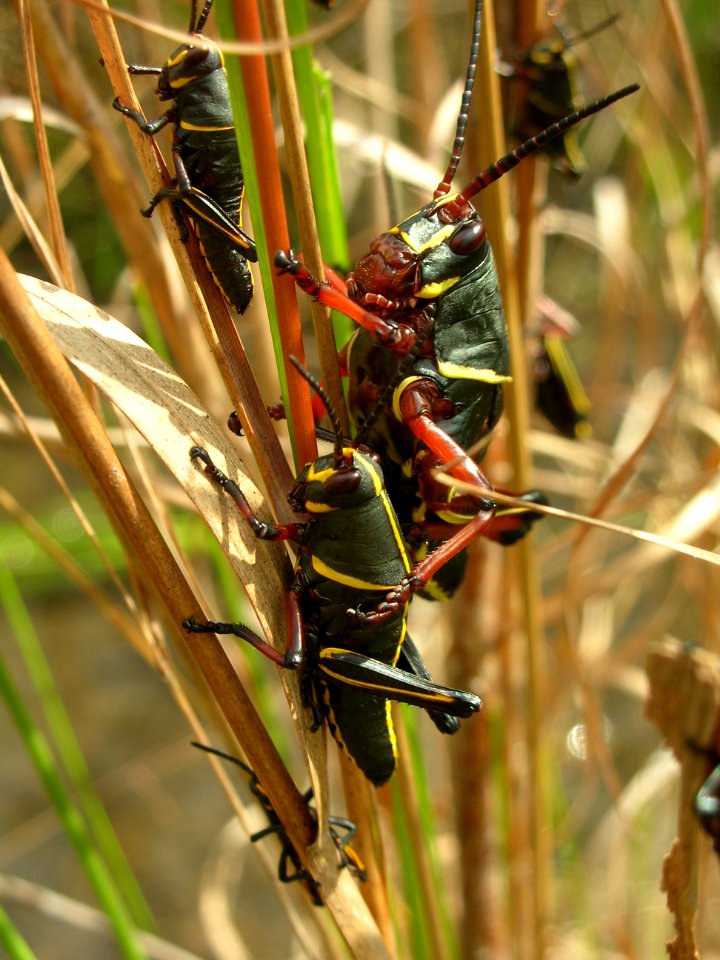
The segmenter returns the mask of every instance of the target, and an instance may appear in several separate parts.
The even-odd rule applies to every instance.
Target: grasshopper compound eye
[[[324,483],[324,489],[327,494],[332,497],[342,497],[355,491],[361,483],[361,474],[359,470],[353,468],[351,469],[344,468],[332,473]]]
[[[484,223],[481,219],[462,223],[448,241],[448,246],[453,253],[462,256],[467,256],[476,252],[486,240],[486,231]]]

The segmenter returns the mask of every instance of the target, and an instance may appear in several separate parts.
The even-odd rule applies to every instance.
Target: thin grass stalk
[[[530,535],[517,544],[506,560],[510,580],[505,592],[506,603],[514,595],[518,597],[522,608],[521,621],[524,636],[527,691],[524,700],[526,707],[525,738],[528,761],[527,795],[519,798],[519,806],[510,810],[513,826],[520,832],[511,840],[510,878],[522,877],[528,870],[533,879],[532,889],[516,888],[509,901],[510,918],[509,927],[515,936],[530,938],[533,945],[518,949],[531,951],[517,955],[540,957],[545,949],[545,931],[550,898],[549,837],[541,769],[541,750],[543,719],[542,619],[540,585]],[[524,360],[525,351],[516,259],[510,248],[506,232],[510,211],[508,177],[493,186],[483,198],[483,211],[496,260],[507,324],[513,379],[506,393],[509,456],[512,466],[512,484],[517,490],[532,487],[529,446],[529,391]],[[482,104],[482,121],[479,126],[480,158],[474,156],[477,169],[506,152],[498,79],[495,69],[496,45],[492,3],[485,6],[478,81],[475,104]],[[528,844],[522,844],[522,820],[530,815]],[[528,893],[531,897],[530,916],[514,915],[517,910],[523,910]],[[504,619],[511,625],[515,620],[508,609]]]
[[[547,201],[548,160],[540,154],[525,159],[516,172],[517,265],[519,298],[522,316],[526,326],[534,324],[539,298],[543,293],[544,238],[537,216]],[[517,0],[515,17],[513,22],[514,32],[513,40],[517,50],[526,51],[543,36],[543,27],[547,28],[548,11],[543,0]],[[521,77],[515,81],[518,88],[515,92],[517,101],[521,103],[527,94],[527,84]]]
[[[420,879],[411,868],[416,858],[414,847],[417,838],[408,820],[404,799],[404,793],[399,780],[391,782],[389,793],[393,827],[392,836],[395,855],[402,866],[402,878],[397,890],[397,894],[393,896],[395,911],[394,925],[395,929],[395,939],[400,956],[411,956],[420,960],[426,960],[430,955],[430,943],[427,938],[427,929],[426,918],[423,914],[423,900]],[[402,763],[397,771],[396,776],[401,777]]]
[[[346,269],[350,266],[346,225],[340,190],[339,172],[332,127],[333,121],[332,87],[329,77],[316,62],[310,45],[304,45],[293,50],[292,56],[297,87],[297,94],[305,130],[304,140],[313,199],[317,218],[318,237],[323,255],[328,263]],[[286,10],[290,35],[295,36],[306,32],[308,23],[307,4],[298,0],[287,4]],[[344,342],[352,331],[352,323],[345,318],[344,329],[338,330],[335,324],[335,334],[338,342]]]
[[[0,694],[23,741],[26,750],[62,823],[65,833],[74,848],[96,897],[110,921],[121,954],[128,960],[146,960],[147,954],[139,942],[131,916],[102,857],[88,831],[84,818],[63,785],[62,778],[44,734],[34,723],[4,662],[0,657]],[[11,577],[4,564],[0,564],[0,592],[4,605],[11,611],[17,600],[17,589],[12,590]]]
[[[301,337],[299,316],[293,286],[277,276],[271,259],[276,249],[285,249],[289,245],[287,221],[276,147],[268,77],[265,57],[258,55],[243,57],[240,61],[230,60],[227,66],[231,93],[238,126],[238,140],[246,176],[248,201],[252,214],[255,238],[259,252],[261,273],[281,389],[285,404],[297,466],[315,458],[316,450],[308,387],[289,362],[290,353],[305,363],[305,352]],[[263,38],[257,4],[249,3],[231,10],[220,6],[217,14],[224,33],[235,33],[240,39],[261,42]],[[286,492],[291,481],[285,472]],[[287,512],[287,508],[275,504],[275,508]],[[263,453],[253,452],[262,460]]]
[[[291,187],[304,260],[313,275],[323,277],[323,263],[320,249],[306,157],[304,147],[302,125],[290,51],[286,49],[270,56],[277,92],[279,109],[284,133]],[[349,433],[335,345],[329,309],[314,301],[311,306],[314,333],[322,375],[332,404]],[[283,3],[279,0],[264,0],[263,7],[269,30],[275,38],[287,42],[289,36]],[[287,235],[284,242],[275,249],[288,249]],[[289,278],[281,278],[287,286],[293,286]],[[299,376],[295,370],[294,378]]]
[[[494,712],[492,704],[486,701],[480,715],[473,719],[473,727],[450,746],[450,753],[455,809],[454,827],[458,851],[461,906],[458,936],[460,957],[472,957],[484,949],[494,953],[500,951],[501,897],[496,889],[494,876],[507,852],[499,849],[495,854],[489,838],[495,834],[496,822],[507,824],[512,814],[501,804],[494,811],[489,801],[493,760],[489,745],[489,716]],[[469,677],[483,677],[487,663],[484,605],[493,593],[486,554],[479,549],[468,552],[468,566],[455,603],[451,607],[451,634],[456,639],[451,648],[448,666],[448,681],[452,686],[465,687]],[[513,735],[517,712],[505,709],[504,715],[506,741],[518,742]],[[506,705],[513,703],[509,692],[498,688],[498,700]],[[508,789],[503,798],[514,795],[510,779],[513,767],[507,766]],[[500,667],[500,678],[509,678],[511,669]],[[458,642],[458,638],[474,638],[474,643]],[[503,644],[501,654],[509,651],[509,645]],[[479,646],[475,639],[479,636],[483,639]]]
[[[33,123],[42,182],[44,189],[46,207],[53,251],[60,265],[65,284],[71,289],[73,278],[59,205],[53,169],[42,114],[39,80],[31,19],[29,13],[29,7],[25,0],[18,0],[18,14],[21,25],[21,35],[23,40],[28,88],[33,109]]]
[[[290,58],[286,51],[272,56],[288,155],[288,161],[304,258],[310,269],[316,276],[323,276],[323,265],[319,249],[302,134],[294,76]],[[358,850],[370,878],[361,891],[384,937],[386,944],[390,945],[389,930],[386,924],[387,909],[383,892],[376,882],[382,874],[374,862],[376,857],[374,845],[368,839],[376,835],[372,802],[368,807],[369,792],[358,783],[363,778],[358,770],[343,764],[348,810],[358,829]],[[314,303],[314,327],[319,358],[331,402],[340,416],[346,434],[350,432],[337,362],[337,351],[331,326],[328,322],[329,311]],[[283,38],[288,35],[280,3],[266,4],[266,12],[271,30]],[[323,828],[325,810],[322,798],[328,792],[318,784],[315,791],[318,799],[321,832]]]
[[[433,155],[437,148],[437,144],[428,142],[430,138],[430,120],[437,107],[438,91],[443,89],[447,84],[447,66],[440,54],[437,31],[432,18],[429,0],[421,0],[413,5],[413,14],[408,24],[410,53],[410,60],[414,69],[412,81],[413,98],[417,106],[417,115],[421,122],[413,124],[412,140],[419,155],[424,157]]]
[[[243,104],[253,122],[253,149],[258,157],[274,159],[256,167],[262,178],[258,185],[265,215],[264,229],[267,233],[267,242],[275,249],[288,249],[289,241],[271,119],[269,84],[265,59],[260,56],[244,58],[241,65],[245,85],[252,94]],[[293,425],[296,431],[298,466],[315,459],[317,450],[307,384],[290,363],[289,354],[305,363],[305,359],[294,287],[290,279],[273,277],[272,289],[279,304],[287,304],[290,309],[280,311],[278,316],[280,336],[276,344],[278,365],[285,370],[291,409],[298,417],[293,416]],[[323,750],[315,758],[309,753],[306,760],[318,809],[318,834],[322,856],[328,857],[332,846],[327,827],[327,802],[328,792],[326,762]],[[290,56],[287,51],[273,57],[274,72],[285,92],[283,114],[290,125],[299,123],[296,102],[292,102],[292,77]],[[235,9],[235,28],[242,39],[263,39],[258,5],[251,5],[243,10]],[[265,10],[276,37],[287,38],[287,30],[281,10]],[[309,729],[305,728],[304,742],[309,744]],[[306,718],[300,712],[300,723],[305,726]],[[255,132],[262,130],[262,136],[256,139]]]
[[[528,759],[527,791],[530,825],[533,926],[531,956],[538,960],[545,956],[547,947],[547,928],[550,923],[554,897],[551,865],[552,843],[550,820],[548,753],[544,740],[547,688],[545,676],[544,627],[541,587],[533,534],[517,544],[517,553],[509,560],[519,577],[527,650],[527,698],[525,736]],[[513,381],[509,389],[510,449],[514,483],[522,490],[532,483],[529,442],[531,401],[524,331],[536,314],[536,305],[542,292],[540,288],[544,255],[541,233],[536,222],[536,212],[545,202],[548,163],[543,159],[532,158],[519,166],[517,173],[517,216],[518,238],[515,254],[515,278],[505,275],[504,292],[515,279],[516,291],[508,316],[510,354],[513,359]],[[515,36],[522,51],[536,41],[544,5],[538,0],[519,0]],[[495,76],[496,97],[500,87]],[[501,149],[504,138],[494,144]]]
[[[61,267],[50,248],[37,224],[31,215],[29,208],[24,202],[11,180],[5,164],[0,156],[0,177],[18,225],[18,237],[24,232],[40,262],[50,278],[59,285],[62,281]],[[3,243],[3,248],[9,250],[14,247],[12,235],[7,244]]]
[[[388,874],[385,861],[385,850],[378,820],[375,790],[358,769],[355,763],[341,750],[339,759],[343,791],[348,816],[357,826],[357,851],[365,867],[367,878],[360,891],[380,931],[389,953],[394,957],[396,937],[391,914],[388,893]]]
[[[332,87],[328,79],[314,64],[312,81],[307,77],[307,61],[297,62],[304,49],[295,53],[298,92],[306,125],[306,147],[310,175],[317,204],[318,235],[322,243],[324,255],[333,266],[348,265],[349,256],[344,211],[342,205],[333,129]],[[389,950],[393,950],[396,939],[389,907],[385,858],[377,813],[376,794],[355,765],[343,753],[340,758],[340,767],[348,816],[354,821],[357,827],[356,849],[364,863],[368,878],[361,891]],[[335,344],[345,344],[356,327],[348,318],[336,313],[333,317]],[[304,0],[297,0],[289,6],[293,16],[300,22],[305,16]],[[349,437],[351,432],[344,397],[340,398],[342,421]],[[366,19],[357,22],[356,30],[365,29]],[[357,17],[363,12],[358,4]],[[332,363],[336,363],[336,347]]]
[[[351,266],[346,225],[341,192],[338,162],[333,131],[334,113],[331,78],[315,60],[309,45],[293,50],[293,60],[297,85],[297,94],[305,129],[304,141],[313,201],[316,209],[318,238],[324,262],[345,270]],[[303,32],[307,29],[306,2],[297,0],[286,7],[291,37]],[[335,344],[345,344],[353,331],[353,323],[340,312],[330,311]],[[344,401],[340,406],[342,421],[350,432]],[[321,367],[336,367],[336,361],[325,356]],[[322,341],[321,348],[323,355],[327,345]]]
[[[424,947],[429,950],[429,956],[442,960],[449,960],[451,950],[447,930],[443,923],[441,906],[444,900],[442,885],[434,865],[434,850],[435,832],[430,805],[428,786],[419,742],[413,716],[406,709],[396,722],[399,755],[404,758],[398,769],[397,785],[400,799],[401,819],[408,835],[409,845],[405,852],[408,859],[404,865],[404,876],[412,878],[419,907],[418,930]]]

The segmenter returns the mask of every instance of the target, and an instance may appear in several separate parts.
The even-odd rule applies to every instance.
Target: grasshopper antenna
[[[469,110],[474,86],[479,55],[483,6],[483,0],[477,0],[475,9],[471,47],[466,76],[457,123],[454,145],[444,176],[434,193],[433,200],[448,194],[462,154]]]
[[[337,414],[326,391],[320,383],[302,364],[295,356],[289,354],[289,359],[295,368],[322,400],[332,424],[334,435],[334,443],[336,460],[343,459],[343,451],[344,437],[341,423]]]

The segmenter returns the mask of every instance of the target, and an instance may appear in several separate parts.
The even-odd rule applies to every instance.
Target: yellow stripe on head
[[[441,245],[455,230],[458,224],[450,223],[443,228],[433,232],[429,239],[424,243],[419,243],[413,240],[408,232],[400,230],[396,231],[403,241],[415,252],[419,254]]]

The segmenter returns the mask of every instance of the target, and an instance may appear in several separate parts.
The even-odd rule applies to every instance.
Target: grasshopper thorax
[[[351,447],[343,447],[341,458],[335,453],[323,456],[306,466],[289,495],[288,500],[295,510],[312,514],[319,514],[348,509],[368,503],[381,494],[384,488],[382,472],[375,457]]]

